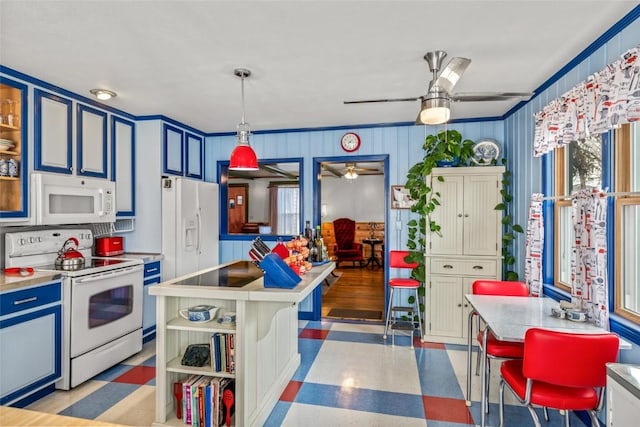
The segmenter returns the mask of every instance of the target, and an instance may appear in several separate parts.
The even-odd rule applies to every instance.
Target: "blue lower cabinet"
[[[156,305],[155,296],[149,295],[149,287],[154,284],[157,284],[161,282],[161,265],[160,261],[155,261],[153,262],[145,263],[144,270],[144,285],[143,308],[143,342],[147,342],[155,338],[156,326]]]
[[[0,355],[0,404],[23,407],[42,396],[45,389],[53,391],[55,382],[61,378],[62,305],[61,304],[61,283],[57,281],[0,294]]]

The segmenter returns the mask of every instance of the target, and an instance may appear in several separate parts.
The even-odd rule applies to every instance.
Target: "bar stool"
[[[401,277],[394,277],[389,279],[388,284],[390,290],[383,339],[386,339],[389,328],[392,333],[392,345],[395,345],[394,339],[395,337],[394,330],[411,330],[411,347],[413,350],[413,336],[415,329],[414,315],[417,314],[418,322],[418,329],[420,336],[420,340],[423,341],[422,323],[419,302],[418,290],[420,285],[419,281],[411,278]],[[389,267],[397,269],[414,269],[418,264],[416,263],[409,263],[404,259],[409,255],[409,251],[397,250],[392,250],[389,254]],[[393,306],[393,296],[396,289],[402,289],[413,290],[414,296],[414,301],[412,306]],[[406,313],[410,320],[406,321],[398,320],[395,315],[397,313],[402,313]]]

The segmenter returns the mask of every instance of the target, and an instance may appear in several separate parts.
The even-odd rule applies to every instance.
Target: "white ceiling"
[[[431,76],[423,55],[430,50],[446,50],[450,57],[459,56],[473,59],[454,92],[533,91],[637,5],[637,1],[457,1],[185,1],[49,1],[0,0],[0,64],[85,96],[95,87],[107,88],[119,94],[109,105],[135,115],[161,114],[206,132],[233,132],[241,118],[240,79],[232,74],[235,67],[246,67],[254,73],[245,82],[246,117],[253,130],[341,126],[415,121],[419,102],[343,105],[345,100],[423,96]],[[494,117],[506,113],[517,101],[454,103],[451,118]]]

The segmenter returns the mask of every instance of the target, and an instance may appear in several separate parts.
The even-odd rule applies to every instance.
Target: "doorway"
[[[228,233],[239,233],[243,232],[242,228],[247,223],[248,213],[248,184],[229,184],[228,187],[227,215],[228,221]]]
[[[323,286],[320,309],[322,317],[382,321],[384,317],[386,272],[385,251],[388,229],[388,155],[380,156],[359,156],[318,158],[314,158],[314,174],[317,178],[314,184],[314,218],[316,224],[321,224],[322,233],[330,256],[335,256],[334,247],[336,242],[333,221],[339,218],[349,218],[356,222],[354,242],[360,245],[364,262],[362,268],[359,262],[340,261],[336,269]],[[378,243],[374,245],[362,242],[370,238],[378,239]]]

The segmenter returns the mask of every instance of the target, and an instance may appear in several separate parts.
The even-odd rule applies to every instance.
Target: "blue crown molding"
[[[144,121],[161,120],[165,122],[181,128],[202,137],[204,137],[208,135],[202,131],[185,124],[161,114],[157,115],[153,115],[137,116],[136,120],[140,121]]]
[[[502,117],[503,121],[523,107],[549,87],[586,59],[598,49],[604,45],[628,26],[640,17],[640,5],[638,5],[616,23],[569,62],[541,85],[533,91],[533,96],[527,101],[521,101],[503,115]]]
[[[126,112],[109,106],[96,101],[92,99],[75,93],[26,74],[2,65],[0,65],[0,73],[8,75],[47,90],[52,91],[64,96],[73,98],[76,100],[121,116],[132,120],[136,120],[135,116]]]
[[[252,131],[252,135],[265,134],[293,133],[302,132],[315,132],[326,131],[345,130],[364,129],[388,127],[397,127],[420,126],[415,124],[415,122],[391,122],[389,123],[367,124],[347,125],[320,127],[277,129]],[[504,119],[500,116],[492,116],[490,117],[482,117],[450,120],[447,124],[449,125],[454,124],[481,122],[500,121]],[[237,132],[216,132],[214,133],[207,133],[205,137],[235,136]]]

